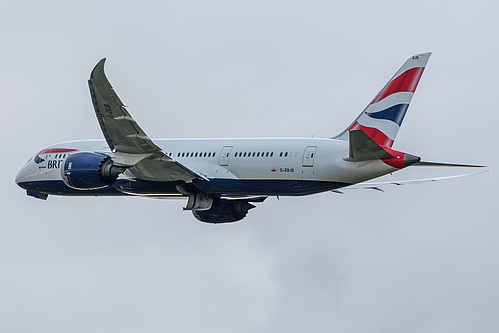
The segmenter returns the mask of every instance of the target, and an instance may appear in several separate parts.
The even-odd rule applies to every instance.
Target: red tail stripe
[[[350,130],[359,129],[363,130],[366,134],[378,144],[381,146],[390,147],[392,147],[394,140],[391,139],[382,132],[376,128],[368,127],[362,125],[357,122],[356,122],[348,129]]]
[[[388,83],[383,89],[376,97],[371,104],[378,102],[394,93],[401,92],[414,92],[418,84],[422,74],[424,70],[424,67],[416,67],[406,71]]]
[[[381,160],[386,164],[395,168],[401,169],[407,167],[404,163],[404,159],[405,153],[388,148],[385,147],[384,150],[386,151],[394,157],[389,158],[385,158]]]

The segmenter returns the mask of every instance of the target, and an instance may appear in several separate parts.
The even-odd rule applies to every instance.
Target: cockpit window
[[[38,154],[36,157],[35,155],[34,161],[37,165],[38,164],[46,160],[42,159]]]

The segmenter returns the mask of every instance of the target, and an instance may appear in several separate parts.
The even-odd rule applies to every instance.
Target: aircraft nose
[[[16,184],[22,188],[25,188],[22,186],[23,182],[24,182],[28,181],[35,173],[34,166],[29,162],[28,162],[20,169],[15,178],[15,180]]]

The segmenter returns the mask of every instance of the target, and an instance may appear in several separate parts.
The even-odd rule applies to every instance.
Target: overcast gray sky
[[[0,7],[1,51],[0,56],[0,92],[4,154],[1,160],[0,285],[0,328],[6,332],[381,332],[497,332],[499,328],[498,201],[497,100],[499,64],[497,1],[134,1],[3,1]],[[185,202],[134,198],[78,198],[50,197],[46,202],[28,197],[13,183],[16,172],[32,154],[51,144],[67,140],[102,138],[89,98],[87,79],[95,63],[107,56],[107,76],[137,121],[150,137],[185,137],[332,136],[343,131],[409,56],[429,50],[433,53],[393,148],[422,156],[426,160],[488,164],[493,170],[481,176],[445,182],[386,189],[385,193],[352,190],[344,195],[329,193],[300,198],[267,199],[238,224],[204,225],[182,210]],[[404,170],[399,177],[408,179],[423,174],[418,170]]]

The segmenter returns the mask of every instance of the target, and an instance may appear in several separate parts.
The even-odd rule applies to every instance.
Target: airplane
[[[129,113],[104,74],[105,57],[95,66],[88,81],[92,103],[105,140],[70,141],[56,144],[38,151],[20,170],[14,181],[30,196],[45,200],[50,195],[73,196],[138,196],[156,198],[188,198],[184,210],[191,211],[199,221],[211,223],[223,223],[239,221],[245,217],[250,209],[270,196],[302,196],[331,191],[341,193],[343,189],[356,188],[380,189],[384,185],[402,185],[404,182],[367,183],[373,179],[415,165],[430,166],[483,167],[475,165],[429,162],[421,161],[420,157],[392,149],[395,139],[430,56],[430,52],[411,56],[352,123],[342,133],[330,138],[235,138],[195,139],[150,139]],[[406,181],[409,184],[472,175]]]

